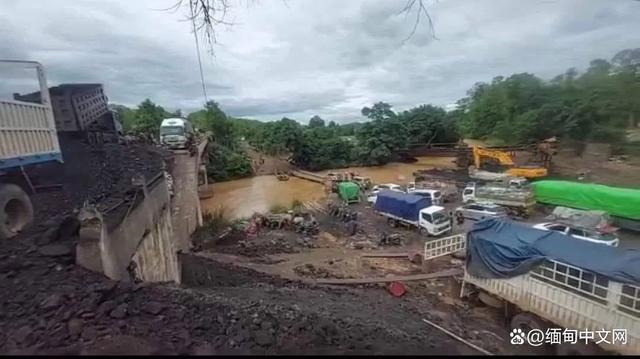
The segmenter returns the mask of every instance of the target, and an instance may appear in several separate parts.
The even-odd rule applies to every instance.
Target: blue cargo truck
[[[33,220],[33,207],[27,192],[32,192],[33,188],[25,170],[27,166],[54,161],[63,162],[58,139],[44,69],[40,63],[27,61],[0,60],[0,66],[16,66],[35,69],[39,82],[41,103],[36,103],[8,100],[0,100],[0,240],[13,237]]]
[[[384,190],[378,193],[374,208],[377,213],[387,218],[388,223],[392,226],[404,225],[418,228],[423,235],[430,236],[438,236],[444,234],[450,233],[452,229],[451,218],[447,215],[444,207],[433,205],[430,198],[401,192]]]

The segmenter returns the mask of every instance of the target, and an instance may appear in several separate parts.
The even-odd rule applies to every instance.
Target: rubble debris
[[[41,303],[41,308],[45,310],[49,310],[54,309],[60,307],[63,303],[63,299],[62,295],[56,293],[51,295],[45,300]]]
[[[495,355],[466,340],[453,333],[442,327],[428,320],[423,318],[422,321],[439,330],[445,333],[455,339],[480,352],[488,356]]]
[[[293,270],[296,274],[303,277],[318,278],[343,278],[342,276],[334,274],[327,270],[323,268],[317,267],[310,263],[295,267]]]
[[[67,324],[67,330],[69,334],[72,338],[74,338],[78,336],[82,333],[84,324],[83,320],[78,318],[71,318]]]
[[[402,236],[399,234],[394,233],[390,234],[383,232],[380,237],[379,241],[379,245],[381,246],[385,246],[389,245],[396,246],[402,245],[403,241],[402,240]]]
[[[72,244],[66,243],[54,243],[56,244],[51,244],[39,247],[38,251],[41,255],[51,257],[57,257],[68,256],[72,254],[73,248]]]

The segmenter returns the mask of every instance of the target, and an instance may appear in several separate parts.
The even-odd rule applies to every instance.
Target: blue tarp
[[[503,219],[491,219],[476,223],[468,234],[468,244],[467,269],[471,275],[486,278],[507,278],[523,274],[546,259],[554,260],[581,268],[623,283],[640,284],[640,251],[632,249],[623,249],[577,239],[555,232],[535,229],[528,225]]]
[[[378,193],[374,208],[377,211],[391,214],[409,221],[418,221],[419,211],[424,208],[431,206],[431,198],[394,191],[384,190]]]

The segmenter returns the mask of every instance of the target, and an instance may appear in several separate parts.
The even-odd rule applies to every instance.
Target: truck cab
[[[420,232],[427,235],[438,236],[449,232],[452,230],[451,219],[447,214],[445,208],[437,205],[433,205],[420,210],[419,222]]]
[[[194,137],[194,132],[193,127],[189,121],[181,118],[170,118],[162,121],[160,128],[160,144],[171,149],[187,149],[193,143]]]
[[[466,204],[475,200],[475,196],[476,184],[473,182],[469,183],[468,183],[463,191],[462,196],[462,202]]]

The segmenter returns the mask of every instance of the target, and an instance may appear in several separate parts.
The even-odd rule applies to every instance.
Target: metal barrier
[[[423,260],[428,260],[440,257],[454,253],[466,249],[466,234],[459,234],[451,236],[426,242],[425,244],[424,255]]]

